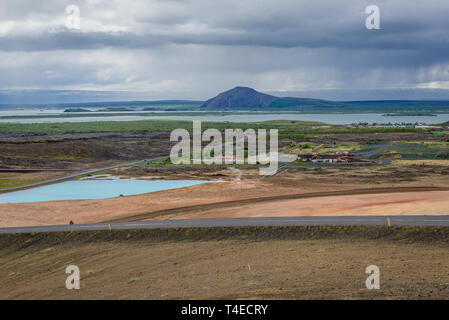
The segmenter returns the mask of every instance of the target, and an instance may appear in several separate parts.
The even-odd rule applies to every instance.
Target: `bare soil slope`
[[[126,231],[114,233],[39,235],[0,237],[1,244],[10,244],[0,246],[0,299],[254,299],[449,299],[449,267],[447,237],[445,241],[432,242],[417,240],[432,235],[436,237],[442,232],[435,229],[416,230],[412,228],[392,229],[392,237],[397,232],[400,236],[411,235],[395,241],[382,240],[386,233],[378,228],[370,228],[364,231],[371,237],[355,236],[355,232],[363,235],[364,229],[299,228],[290,232],[284,229],[272,230],[248,230],[239,236],[224,236],[225,231],[184,232],[184,239],[172,240],[157,240],[138,231]],[[81,290],[69,290],[65,288],[66,266],[76,264],[81,270]],[[380,268],[380,290],[369,290],[365,288],[366,267],[373,264]],[[202,241],[197,241],[187,234],[209,239]],[[170,234],[165,231],[160,233],[164,238]],[[282,239],[284,234],[291,234],[290,238]],[[212,236],[221,240],[210,240]],[[380,240],[369,240],[375,236]]]

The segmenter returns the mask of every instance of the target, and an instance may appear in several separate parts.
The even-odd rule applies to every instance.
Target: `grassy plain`
[[[48,134],[89,133],[122,132],[169,132],[178,128],[182,128],[191,131],[193,127],[192,121],[164,120],[141,120],[137,121],[109,121],[65,123],[34,123],[30,124],[4,123],[0,123],[0,134]],[[374,134],[379,133],[393,133],[424,132],[429,131],[424,129],[404,128],[378,128],[374,129],[364,128],[349,128],[342,126],[329,126],[325,123],[312,121],[300,121],[280,120],[278,121],[250,122],[241,122],[237,123],[229,122],[202,122],[202,129],[215,128],[219,130],[239,128],[245,130],[249,128],[256,129],[278,129],[281,137],[289,137],[296,138],[301,135],[320,134],[334,134],[345,133],[349,134],[370,133]],[[311,128],[313,127],[322,127],[320,128]]]
[[[0,178],[0,190],[3,189],[9,188],[22,186],[35,183],[42,181],[43,180],[37,179],[10,179]]]

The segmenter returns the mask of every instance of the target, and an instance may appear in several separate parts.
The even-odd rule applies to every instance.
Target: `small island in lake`
[[[79,108],[71,108],[67,109],[63,111],[67,113],[72,112],[91,112],[91,110]]]

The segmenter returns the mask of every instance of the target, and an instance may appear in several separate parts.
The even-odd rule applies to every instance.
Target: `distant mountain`
[[[319,99],[287,97],[286,97],[284,98],[279,98],[271,103],[269,107],[273,109],[283,108],[294,109],[304,107],[319,107],[323,108],[336,107],[344,107],[345,105],[344,103]]]
[[[158,100],[156,101],[104,101],[94,102],[66,103],[32,103],[34,104],[26,103],[0,103],[0,109],[4,109],[25,108],[30,109],[34,108],[45,109],[66,109],[64,108],[72,109],[95,108],[107,108],[112,110],[105,110],[107,111],[133,111],[131,110],[119,110],[120,108],[145,107],[150,107],[143,109],[154,110],[158,110],[157,107],[164,107],[159,109],[168,111],[167,107],[174,106],[172,107],[194,108],[198,108],[205,101],[187,100]]]
[[[147,98],[151,93],[147,92],[110,91],[82,90],[9,90],[0,88],[0,106],[5,105],[11,107],[19,106],[30,107],[51,107],[55,106],[60,107],[67,107],[76,104],[91,106],[110,107],[116,105],[122,106],[126,103],[133,106],[137,106],[154,104],[161,105],[165,104],[169,105],[180,104],[201,104],[205,101],[196,101],[173,99],[170,100],[152,101]]]
[[[236,88],[221,93],[215,97],[206,101],[201,107],[204,109],[295,109],[299,107],[330,107],[343,106],[342,103],[317,99],[297,98],[290,97],[282,98],[262,93],[247,87],[234,87]]]
[[[202,106],[202,108],[209,109],[241,109],[264,108],[269,107],[270,104],[280,98],[259,92],[251,88],[245,87],[234,87],[236,88],[221,93],[215,97],[206,101]]]

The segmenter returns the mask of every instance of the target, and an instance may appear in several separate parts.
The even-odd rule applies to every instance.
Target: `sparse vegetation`
[[[438,152],[436,156],[438,157],[436,158],[445,159],[449,159],[449,151],[442,151]]]
[[[0,190],[3,189],[17,187],[26,185],[39,182],[45,179],[8,179],[0,178]]]
[[[39,123],[22,124],[14,123],[0,123],[0,133],[7,134],[15,134],[19,133],[26,134],[56,134],[79,133],[120,132],[169,132],[178,128],[182,128],[192,131],[192,121],[164,120],[140,120],[138,121],[103,121],[93,122]],[[280,138],[296,138],[301,135],[320,134],[346,134],[369,133],[398,133],[431,131],[432,129],[396,128],[354,128],[342,126],[327,126],[324,123],[312,121],[289,121],[273,121],[236,123],[220,122],[202,122],[202,129],[215,128],[219,130],[239,128],[245,130],[249,128],[256,129],[278,129],[280,134]]]

